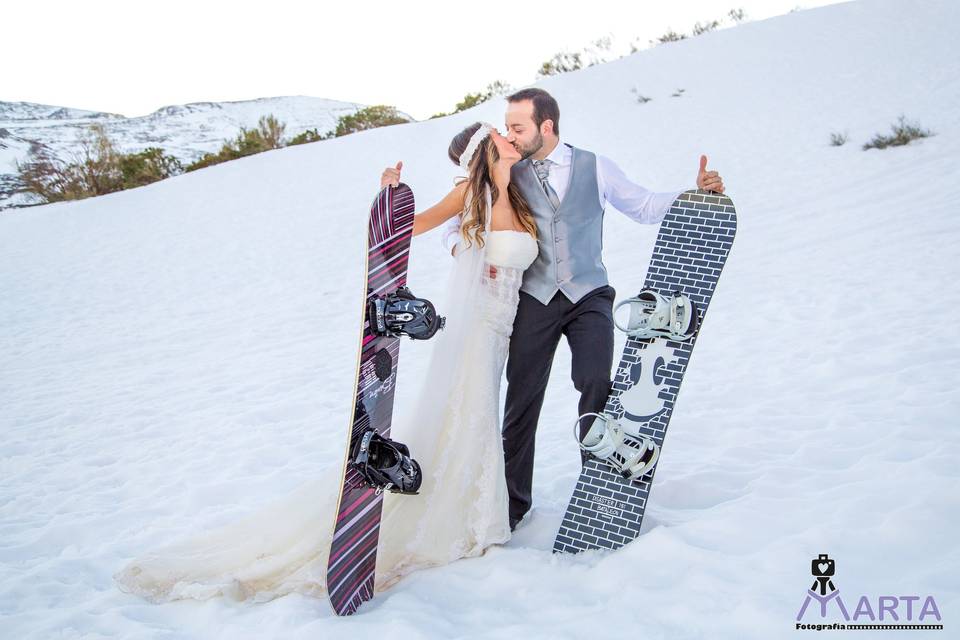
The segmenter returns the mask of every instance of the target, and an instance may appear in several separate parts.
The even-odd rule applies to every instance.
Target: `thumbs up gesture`
[[[721,178],[716,171],[706,171],[707,160],[707,156],[701,154],[698,174],[696,184],[699,189],[712,191],[722,193],[724,192],[724,186]]]
[[[397,186],[400,180],[400,174],[402,167],[402,161],[398,161],[395,167],[388,167],[382,172],[380,187],[382,189],[388,185]]]

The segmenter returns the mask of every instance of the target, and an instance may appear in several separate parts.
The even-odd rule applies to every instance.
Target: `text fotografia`
[[[944,628],[942,624],[913,624],[909,623],[887,624],[880,623],[872,624],[842,623],[796,623],[796,629],[820,631],[835,630],[941,630]]]
[[[835,562],[824,553],[811,562],[811,570],[815,579],[813,584],[808,590],[796,617],[795,630],[943,630],[942,618],[934,597],[930,595],[879,596],[875,602],[865,595],[859,597],[852,615],[832,580],[835,573]],[[844,622],[830,622],[825,619],[839,615]],[[805,618],[820,618],[820,622],[804,622]]]

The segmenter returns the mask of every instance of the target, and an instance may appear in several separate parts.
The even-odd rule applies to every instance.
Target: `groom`
[[[607,202],[642,225],[659,223],[681,191],[657,193],[631,182],[610,159],[559,141],[560,112],[556,100],[543,89],[526,88],[507,97],[506,137],[524,157],[512,167],[511,177],[533,212],[538,232],[539,256],[524,273],[506,366],[507,390],[502,433],[511,531],[531,508],[535,435],[554,356],[561,337],[565,335],[572,354],[572,380],[580,394],[578,413],[602,412],[612,385],[611,377],[614,343],[612,309],[616,292],[609,284],[601,256],[603,215]],[[724,187],[717,171],[706,171],[706,157],[701,155],[696,187],[723,193]],[[586,420],[581,425],[581,439],[591,425]],[[454,217],[445,240],[456,230]]]

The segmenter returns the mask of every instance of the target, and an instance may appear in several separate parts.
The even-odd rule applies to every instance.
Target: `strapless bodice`
[[[527,231],[505,230],[493,230],[488,232],[486,252],[486,262],[492,265],[513,268],[525,269],[531,265],[537,257],[539,250],[537,241]]]

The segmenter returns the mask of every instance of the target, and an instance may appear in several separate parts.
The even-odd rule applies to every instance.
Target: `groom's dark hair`
[[[538,88],[527,88],[516,92],[510,95],[506,98],[508,102],[518,102],[530,99],[533,103],[533,117],[538,129],[545,120],[552,120],[553,124],[553,131],[555,135],[559,135],[559,118],[560,116],[558,102],[546,91]]]

